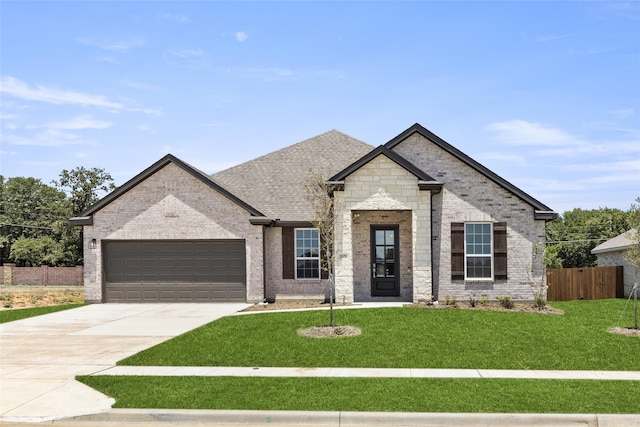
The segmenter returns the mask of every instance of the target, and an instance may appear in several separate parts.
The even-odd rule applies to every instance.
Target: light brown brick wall
[[[536,290],[541,289],[546,292],[541,255],[534,257],[538,248],[543,247],[545,236],[545,221],[535,220],[533,207],[418,134],[414,134],[393,149],[440,182],[444,183],[444,190],[433,197],[433,249],[436,256],[434,260],[434,279],[438,296],[442,300],[446,295],[454,296],[459,300],[466,299],[471,296],[493,298],[506,295],[518,300],[532,300]],[[450,223],[466,221],[507,222],[508,264],[508,281],[478,282],[451,281],[451,256]]]
[[[170,163],[129,191],[94,214],[94,225],[84,227],[85,275],[85,297],[87,301],[98,302],[102,301],[102,257],[101,244],[102,240],[179,239],[187,240],[196,239],[246,239],[247,302],[263,301],[263,291],[262,227],[249,224],[250,214],[227,198],[175,165]],[[89,249],[88,242],[93,238],[98,239],[97,249]]]

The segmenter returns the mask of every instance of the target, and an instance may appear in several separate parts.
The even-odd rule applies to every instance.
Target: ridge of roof
[[[82,225],[87,222],[87,218],[90,217],[98,211],[130,190],[170,163],[174,164],[219,193],[249,212],[253,216],[264,216],[261,212],[251,206],[212,180],[208,175],[194,167],[171,154],[167,154],[141,172],[88,208],[76,217],[71,219],[72,223],[76,223]]]
[[[501,186],[532,206],[537,211],[536,215],[548,217],[547,219],[554,219],[558,216],[552,209],[519,188],[509,182],[484,166],[450,144],[418,123],[416,123],[386,143],[385,146],[391,150],[414,133],[418,133],[444,150],[491,180],[495,183]]]
[[[635,243],[632,239],[638,232],[637,228],[633,228],[600,244],[591,250],[592,254],[604,253],[609,252],[628,249],[630,247]]]

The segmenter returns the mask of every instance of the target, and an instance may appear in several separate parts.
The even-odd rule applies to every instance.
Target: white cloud
[[[8,76],[0,78],[0,91],[22,99],[42,102],[54,104],[72,104],[76,105],[104,107],[119,110],[123,108],[122,104],[110,101],[105,97],[100,95],[95,95],[63,90],[39,85],[34,88],[23,82],[13,77]]]
[[[613,112],[611,113],[620,118],[627,118],[633,116],[635,112],[634,109],[630,108],[623,108],[625,109],[620,109],[612,111]]]
[[[110,51],[115,52],[127,52],[137,47],[140,47],[146,45],[146,41],[141,38],[133,38],[126,40],[110,40],[106,41],[102,40],[97,40],[89,38],[80,38],[76,39],[79,43],[86,45],[97,47],[101,49]]]
[[[526,163],[525,158],[521,155],[517,154],[509,153],[487,152],[489,153],[480,154],[477,156],[479,160],[484,161],[495,161],[507,163],[514,165],[525,165]]]
[[[572,36],[572,34],[562,34],[558,35],[546,34],[534,36],[528,36],[524,33],[522,33],[523,40],[539,43],[544,43],[562,39],[567,38]]]
[[[516,119],[507,121],[494,123],[486,127],[486,130],[494,132],[498,140],[508,145],[519,146],[527,145],[538,146],[578,146],[584,144],[584,141],[559,129],[552,128],[538,123],[534,123]]]
[[[166,51],[171,55],[181,58],[185,59],[190,58],[195,58],[202,57],[206,54],[201,50],[197,49],[182,49],[178,50],[172,49],[170,49]]]
[[[7,142],[14,145],[53,147],[58,147],[72,145],[78,145],[82,144],[87,145],[93,145],[94,142],[82,139],[77,135],[65,132],[55,129],[47,129],[46,131],[38,133],[31,137],[26,137],[14,135],[9,135],[5,138]]]
[[[104,129],[110,127],[112,123],[104,121],[94,119],[88,115],[82,115],[70,119],[65,121],[52,122],[42,127],[46,127],[51,129],[68,130],[95,129]]]
[[[186,15],[178,14],[164,13],[159,16],[162,20],[174,22],[180,24],[186,24],[190,22],[190,18]]]
[[[235,37],[238,42],[242,42],[246,41],[249,37],[247,33],[240,31],[242,32],[237,32],[235,33]]]

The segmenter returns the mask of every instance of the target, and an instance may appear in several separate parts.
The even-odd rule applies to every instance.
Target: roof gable
[[[542,219],[549,220],[557,218],[557,214],[552,209],[498,175],[476,161],[419,124],[416,123],[386,143],[384,146],[391,150],[416,132],[428,140],[489,179],[518,197],[533,207],[536,212],[536,219]]]
[[[207,175],[190,165],[170,154],[168,154],[103,198],[95,204],[90,207],[76,217],[71,219],[72,223],[78,225],[92,225],[92,215],[138,185],[140,183],[148,178],[170,163],[172,163],[221,194],[247,211],[252,216],[263,216],[262,213],[234,195],[214,181]]]
[[[438,182],[426,173],[397,153],[392,151],[384,146],[379,146],[347,167],[330,178],[329,179],[330,182],[340,182],[345,180],[350,175],[377,157],[381,155],[385,156],[404,169],[415,176],[421,184],[432,184],[432,188],[423,188],[434,190],[443,184]]]

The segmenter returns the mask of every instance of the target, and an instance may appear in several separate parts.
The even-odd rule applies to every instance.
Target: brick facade
[[[85,275],[85,299],[89,302],[101,302],[103,298],[102,291],[102,254],[101,241],[106,240],[137,240],[244,239],[246,243],[247,302],[263,301],[263,290],[262,227],[251,225],[249,221],[249,215],[245,210],[176,165],[170,163],[95,213],[92,225],[84,227]],[[96,238],[98,246],[94,249],[89,249],[89,240]]]
[[[545,221],[534,219],[534,208],[488,178],[470,167],[449,153],[415,132],[414,134],[396,146],[394,150],[443,184],[443,191],[433,197],[432,221],[433,227],[433,250],[436,255],[433,265],[436,297],[443,299],[448,295],[459,300],[483,296],[491,299],[507,295],[516,300],[532,300],[537,291],[547,292],[541,256],[537,248],[544,248],[545,234]],[[451,281],[451,222],[473,222],[471,221],[507,222],[508,280],[487,282]]]

